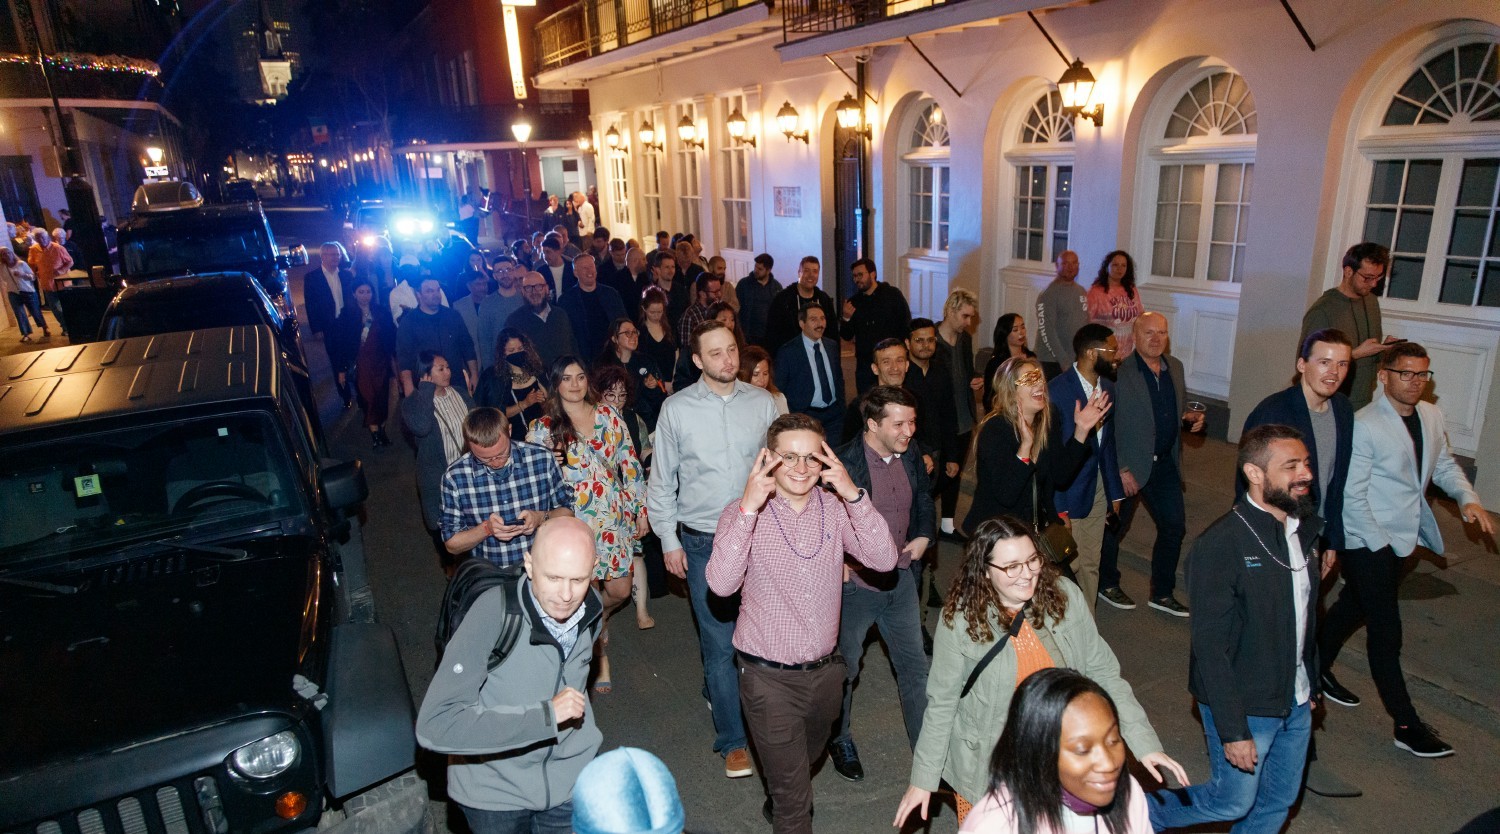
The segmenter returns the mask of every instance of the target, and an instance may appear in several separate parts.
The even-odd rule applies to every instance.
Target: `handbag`
[[[1077,544],[1068,527],[1055,521],[1043,526],[1040,520],[1040,509],[1035,476],[1032,484],[1033,490],[1034,528],[1037,534],[1038,543],[1045,556],[1055,565],[1066,568],[1076,559],[1079,553]]]

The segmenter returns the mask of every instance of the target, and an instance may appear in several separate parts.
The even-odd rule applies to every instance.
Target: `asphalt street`
[[[1366,698],[1361,707],[1327,706],[1317,738],[1320,754],[1329,767],[1366,791],[1360,799],[1327,799],[1307,793],[1296,809],[1289,830],[1312,832],[1451,832],[1500,802],[1500,575],[1493,542],[1476,542],[1458,521],[1451,502],[1439,502],[1438,513],[1450,546],[1445,558],[1428,554],[1402,588],[1406,666],[1417,708],[1457,749],[1456,757],[1433,761],[1418,759],[1392,746],[1390,722],[1380,707],[1364,661],[1363,631],[1352,640],[1336,669],[1343,683]],[[641,632],[627,609],[610,629],[614,692],[593,699],[606,747],[639,746],[659,755],[676,775],[692,833],[767,831],[760,810],[764,795],[759,778],[727,780],[712,748],[712,718],[701,695],[701,664],[686,599],[670,596],[650,601],[656,628]],[[355,411],[340,410],[320,340],[308,339],[317,393],[336,458],[362,458],[372,488],[364,519],[364,534],[379,619],[393,627],[398,637],[414,699],[420,701],[435,664],[432,632],[445,580],[419,518],[412,450],[399,439],[392,449],[372,450]],[[861,783],[847,783],[824,761],[814,780],[817,831],[870,832],[888,830],[906,782],[910,759],[890,665],[879,645],[871,647],[854,703],[853,729],[868,777]],[[1208,775],[1202,731],[1186,688],[1189,622],[1144,608],[1125,612],[1100,604],[1099,625],[1167,748],[1197,782]],[[1230,505],[1234,448],[1222,442],[1193,438],[1185,451],[1190,546],[1195,534]],[[336,218],[324,211],[273,209],[270,213],[279,244],[305,243],[315,257],[317,243],[341,233]],[[1148,564],[1136,554],[1149,553],[1152,532],[1148,516],[1141,512],[1122,559],[1125,590],[1144,603]],[[423,760],[438,818],[453,817],[442,795],[442,760],[429,756]],[[903,830],[953,832],[956,826],[950,805],[925,829],[914,821]],[[939,581],[949,580],[958,546],[944,542],[937,553]],[[399,438],[399,412],[393,409],[389,434]],[[292,284],[301,309],[300,269]]]

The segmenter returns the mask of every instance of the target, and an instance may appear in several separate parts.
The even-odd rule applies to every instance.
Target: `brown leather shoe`
[[[749,776],[753,774],[753,769],[750,756],[747,749],[741,748],[730,751],[725,758],[725,774],[727,778],[740,778]]]

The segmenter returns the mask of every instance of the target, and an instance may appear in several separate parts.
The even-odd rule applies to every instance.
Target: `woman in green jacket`
[[[1082,592],[1040,553],[1029,525],[1008,515],[980,523],[969,542],[936,631],[922,730],[915,749],[909,787],[898,809],[894,825],[900,826],[914,808],[926,819],[930,796],[945,779],[958,793],[960,817],[984,796],[988,783],[988,763],[1017,686],[1029,673],[1048,667],[1069,667],[1097,681],[1117,704],[1123,738],[1142,764],[1159,780],[1164,767],[1184,786],[1188,780],[1181,766],[1162,752],[1162,745],[1121,673],[1116,657],[1098,633]],[[967,694],[961,694],[978,664],[1002,638],[1008,642],[978,674]]]

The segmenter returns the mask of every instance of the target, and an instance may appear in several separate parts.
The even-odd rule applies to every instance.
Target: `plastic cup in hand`
[[[1186,411],[1192,415],[1205,415],[1203,418],[1196,418],[1186,421],[1190,431],[1196,431],[1202,426],[1206,424],[1206,405],[1199,401],[1190,401],[1186,403]]]

